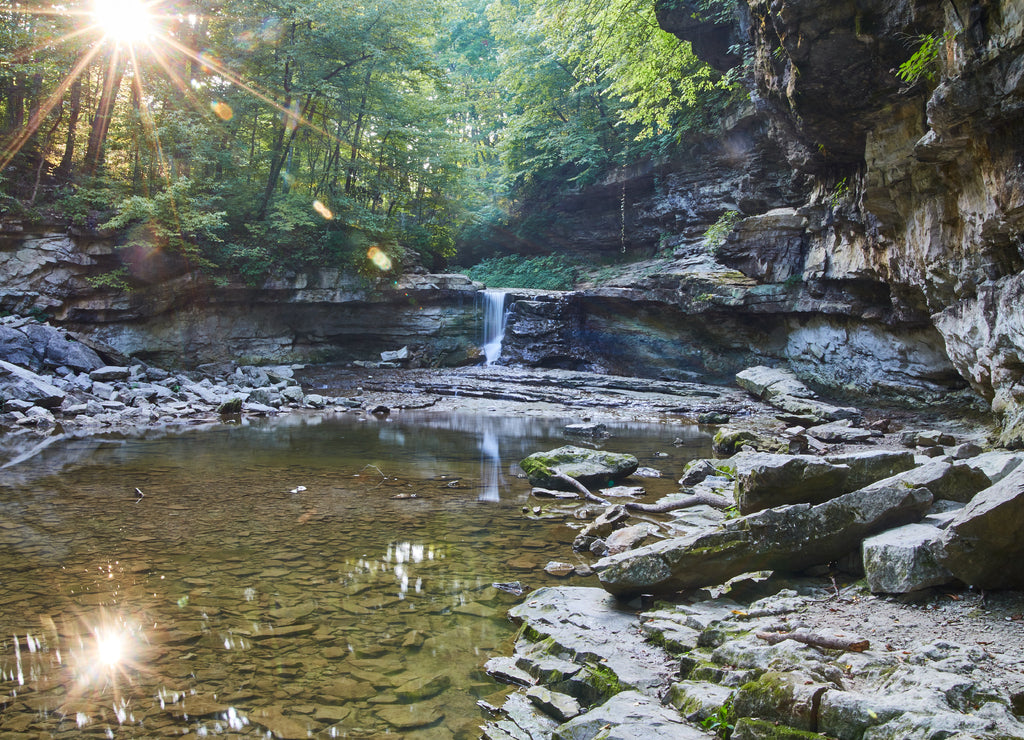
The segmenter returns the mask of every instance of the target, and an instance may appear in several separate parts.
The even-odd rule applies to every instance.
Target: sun
[[[149,9],[151,4],[138,0],[94,0],[92,14],[98,28],[108,37],[117,42],[129,44],[143,40],[153,32],[153,16]]]

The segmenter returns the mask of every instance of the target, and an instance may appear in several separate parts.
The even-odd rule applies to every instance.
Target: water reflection
[[[480,476],[482,489],[479,498],[484,501],[500,501],[500,489],[503,483],[499,443],[496,435],[491,429],[485,429],[480,443],[481,459],[481,469]]]
[[[531,589],[556,581],[542,570],[548,560],[565,558],[575,532],[558,519],[530,520],[521,514],[530,486],[509,471],[529,452],[567,443],[560,421],[395,414],[388,420],[360,421],[352,414],[336,417],[302,417],[151,438],[144,436],[55,442],[11,470],[32,469],[0,485],[0,636],[0,722],[0,736],[98,735],[152,737],[211,734],[350,737],[475,738],[481,718],[475,702],[500,689],[478,670],[489,656],[508,652],[511,630],[504,613],[518,598],[491,585],[519,580]],[[622,426],[605,447],[639,454],[643,464],[673,465],[665,480],[647,483],[673,490],[672,478],[688,457],[706,453],[707,439],[693,434],[691,448],[671,447],[687,428]],[[673,458],[655,457],[666,448]]]

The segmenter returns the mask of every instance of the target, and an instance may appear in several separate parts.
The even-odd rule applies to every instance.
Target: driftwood
[[[701,492],[661,503],[649,504],[634,502],[628,502],[622,505],[628,510],[649,513],[664,513],[700,505],[708,505],[721,510],[727,509],[732,505],[725,497],[706,492]]]
[[[863,638],[838,635],[830,635],[813,632],[805,629],[799,629],[789,632],[755,632],[756,637],[773,645],[789,639],[808,645],[821,648],[841,650],[851,652],[862,652],[869,649],[869,641]]]
[[[555,471],[550,475],[570,485],[581,493],[587,500],[607,506],[611,505],[610,502],[595,495],[585,486],[576,479],[564,473]]]

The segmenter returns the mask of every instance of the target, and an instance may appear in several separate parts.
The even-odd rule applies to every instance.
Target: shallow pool
[[[573,561],[571,517],[535,517],[528,483],[516,476],[516,462],[529,453],[573,442],[562,431],[564,420],[406,413],[382,419],[349,413],[334,417],[302,416],[135,437],[59,439],[25,461],[0,471],[0,733],[4,737],[196,737],[211,736],[475,738],[484,718],[475,702],[502,691],[481,669],[489,656],[508,654],[514,630],[505,613],[520,598],[491,584],[518,581],[529,589],[556,582],[542,570],[550,559]],[[684,461],[709,452],[710,438],[692,426],[613,424],[602,448],[635,454],[666,477],[639,481],[655,496],[672,491]]]

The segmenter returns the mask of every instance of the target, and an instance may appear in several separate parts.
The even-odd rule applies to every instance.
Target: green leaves
[[[939,73],[940,54],[947,41],[953,38],[954,34],[948,31],[942,34],[937,33],[916,36],[917,48],[910,58],[900,65],[897,75],[903,81],[912,84],[923,78],[932,83]]]

